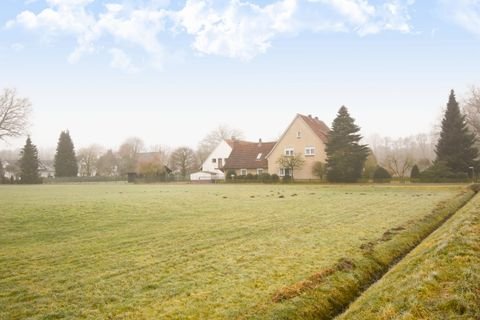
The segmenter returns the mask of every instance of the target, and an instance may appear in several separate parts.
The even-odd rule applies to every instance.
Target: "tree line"
[[[480,132],[480,89],[473,88],[462,111],[457,101],[453,89],[450,94],[438,134],[430,135],[422,134],[406,138],[392,139],[376,136],[370,141],[370,145],[362,144],[363,138],[359,133],[360,129],[346,107],[342,106],[333,122],[326,147],[327,159],[326,163],[316,163],[313,170],[318,177],[333,182],[355,182],[361,179],[387,179],[393,175],[403,180],[409,177],[426,181],[462,180],[478,171],[478,147],[480,143],[476,137]],[[54,160],[54,173],[56,177],[96,176],[120,176],[130,172],[137,172],[146,176],[156,176],[164,174],[167,166],[179,176],[185,178],[192,172],[197,171],[201,164],[221,140],[233,137],[242,139],[242,131],[224,126],[220,126],[202,139],[197,150],[186,147],[180,147],[173,150],[160,146],[153,146],[149,157],[140,157],[146,150],[144,142],[139,138],[134,137],[126,139],[117,150],[105,149],[95,144],[75,151],[74,144],[68,130],[60,132]],[[31,111],[31,102],[27,99],[18,97],[15,90],[5,89],[0,98],[0,140],[23,135],[28,127],[28,116]],[[40,183],[38,150],[29,135],[17,163],[18,176],[23,183]],[[290,168],[292,173],[305,164],[300,154],[276,160],[284,168]],[[4,175],[4,170],[0,159],[0,181]]]

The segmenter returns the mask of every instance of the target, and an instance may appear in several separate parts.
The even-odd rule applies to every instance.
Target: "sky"
[[[0,6],[0,88],[16,88],[19,96],[28,98],[32,103],[33,111],[29,131],[33,141],[40,148],[55,147],[61,130],[68,129],[77,149],[93,143],[116,149],[130,135],[142,138],[146,145],[185,146],[195,147],[207,133],[222,124],[242,130],[248,140],[276,140],[298,113],[315,115],[330,125],[342,104],[347,106],[366,137],[375,134],[398,137],[431,131],[448,99],[450,89],[455,89],[460,102],[471,86],[480,84],[480,0],[200,0],[177,1],[159,0],[2,0]],[[26,137],[0,142],[0,149],[10,149],[22,146]]]

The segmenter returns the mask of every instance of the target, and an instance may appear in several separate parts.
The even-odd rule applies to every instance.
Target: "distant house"
[[[39,174],[41,178],[51,178],[55,176],[54,160],[40,160],[39,163]]]
[[[20,169],[18,166],[18,161],[4,161],[2,162],[4,169],[5,178],[9,179],[18,177],[20,173]]]
[[[268,172],[269,166],[266,157],[271,151],[274,146],[275,146],[276,142],[262,142],[261,139],[257,142],[251,142],[235,140],[233,143],[233,149],[223,168],[225,173],[228,171],[235,171],[236,175],[246,176],[248,174],[259,175]]]
[[[230,155],[232,151],[234,143],[234,138],[230,139],[226,139],[221,141],[218,146],[214,149],[203,163],[201,168],[199,172],[196,172],[190,175],[191,181],[200,181],[221,180],[225,179],[223,169],[227,159]]]
[[[312,172],[313,164],[318,161],[325,164],[326,158],[325,148],[330,130],[327,125],[316,117],[308,116],[297,114],[291,123],[276,144],[266,156],[268,163],[268,172],[271,174],[277,174],[282,177],[291,175],[289,169],[280,167],[277,161],[282,156],[289,156],[301,154],[306,161],[302,168],[295,171],[294,175],[296,179],[316,179]]]

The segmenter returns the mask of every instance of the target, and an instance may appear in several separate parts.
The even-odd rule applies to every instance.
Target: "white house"
[[[233,149],[233,140],[227,139],[220,142],[218,146],[213,150],[202,165],[201,171],[191,174],[190,177],[191,181],[221,180],[225,179],[225,176],[222,170],[221,170],[225,164],[226,161],[229,157]]]

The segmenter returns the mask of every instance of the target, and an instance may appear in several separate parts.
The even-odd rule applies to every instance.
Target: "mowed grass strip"
[[[276,305],[271,299],[276,292],[336,263],[340,259],[362,253],[361,245],[378,239],[391,228],[421,219],[441,202],[451,198],[460,190],[459,186],[432,187],[428,186],[346,186],[196,185],[135,185],[100,184],[90,185],[0,186],[0,319],[111,318],[120,319],[185,318],[222,319],[248,317],[252,311],[263,310],[264,306]]]
[[[457,213],[446,223],[422,243],[378,282],[366,291],[338,320],[362,319],[400,319],[404,320],[415,319],[480,319],[480,196],[476,196],[473,200]]]
[[[327,268],[318,270],[318,272],[303,280],[290,286],[283,288],[275,293],[273,300],[277,304],[264,305],[262,310],[255,310],[248,318],[263,319],[331,319],[339,314],[373,282],[387,272],[390,266],[394,264],[437,228],[460,208],[464,206],[474,195],[474,191],[465,189],[455,197],[441,203],[429,214],[417,220],[411,220],[399,226],[390,228],[377,240],[365,242],[360,246],[361,252],[340,259],[334,264]]]

